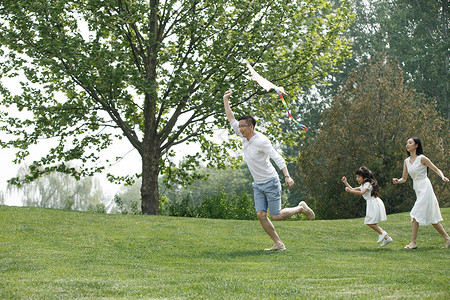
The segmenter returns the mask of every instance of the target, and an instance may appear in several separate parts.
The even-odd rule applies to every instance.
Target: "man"
[[[232,91],[227,91],[223,96],[225,111],[231,126],[242,139],[244,157],[254,180],[253,184],[254,192],[254,199],[257,216],[265,232],[272,238],[274,245],[265,251],[282,251],[286,249],[283,243],[276,232],[272,222],[269,220],[267,212],[269,211],[272,218],[275,221],[283,220],[290,217],[295,214],[302,213],[306,215],[308,219],[313,220],[315,215],[305,202],[301,201],[297,207],[287,208],[281,209],[281,186],[278,174],[270,161],[271,157],[277,165],[282,171],[285,177],[285,183],[290,188],[294,185],[294,181],[290,176],[284,159],[281,156],[273,147],[268,138],[255,130],[256,120],[251,116],[244,116],[236,120],[230,106],[229,101]]]

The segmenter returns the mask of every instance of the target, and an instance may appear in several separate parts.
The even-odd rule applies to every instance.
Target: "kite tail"
[[[306,131],[307,131],[307,127],[304,125],[299,123],[293,118],[289,109],[283,97],[281,92],[277,90],[275,90],[278,94],[283,103],[288,114],[293,121],[299,126],[301,130]]]

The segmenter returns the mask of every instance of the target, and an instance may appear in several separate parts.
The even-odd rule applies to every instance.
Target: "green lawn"
[[[289,298],[310,299],[387,298],[450,299],[450,249],[441,249],[444,241],[431,225],[419,229],[419,249],[410,251],[401,249],[411,240],[409,213],[389,215],[388,220],[379,224],[394,237],[394,242],[382,249],[376,244],[377,234],[362,223],[363,219],[320,221],[275,222],[277,230],[287,247],[287,251],[270,253],[261,250],[273,245],[257,221],[216,220],[134,215],[110,215],[45,209],[0,206],[0,299],[110,298],[145,299],[151,298],[188,299],[278,299]],[[449,231],[450,208],[440,210],[445,220],[442,225]]]

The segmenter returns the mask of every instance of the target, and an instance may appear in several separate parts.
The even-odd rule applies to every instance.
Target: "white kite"
[[[307,131],[307,127],[304,125],[299,123],[293,118],[291,113],[281,93],[286,94],[286,93],[283,87],[279,87],[275,85],[257,73],[247,61],[246,65],[248,68],[252,76],[251,79],[255,81],[263,88],[268,92],[272,89],[274,89],[277,93],[282,101],[286,109],[288,114],[293,121],[299,126],[301,130],[306,131]]]

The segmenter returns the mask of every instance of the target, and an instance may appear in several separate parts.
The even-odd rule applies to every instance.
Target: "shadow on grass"
[[[444,251],[447,250],[440,247],[426,246],[422,247],[419,247],[415,249],[405,249],[402,247],[380,248],[364,248],[362,247],[358,249],[340,249],[339,251],[343,252],[352,253],[364,253],[362,252],[369,253],[378,253],[387,252],[391,253],[398,252],[403,253],[426,252],[440,250]]]
[[[289,251],[275,251],[253,250],[238,250],[236,251],[232,251],[228,252],[224,251],[210,251],[197,253],[193,255],[187,255],[191,258],[204,258],[225,260],[232,259],[244,259],[250,260],[253,258],[257,258],[274,255],[282,255]]]

